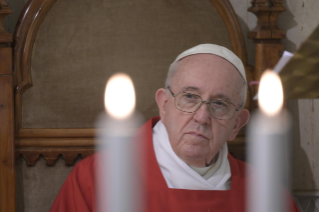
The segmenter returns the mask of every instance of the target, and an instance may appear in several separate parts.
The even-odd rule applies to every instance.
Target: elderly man
[[[249,111],[243,108],[246,97],[247,84],[243,65],[240,59],[228,49],[217,45],[209,44],[202,44],[185,51],[177,57],[170,67],[165,86],[156,92],[156,99],[160,113],[160,118],[154,118],[147,122],[142,128],[145,138],[141,143],[145,147],[144,151],[146,164],[140,174],[145,184],[145,211],[159,212],[166,211],[236,211],[245,212],[245,163],[235,159],[228,154],[227,143],[235,138],[238,132],[249,120]],[[76,165],[63,186],[53,206],[51,211],[95,211],[95,188],[94,179],[96,156],[92,155]],[[299,211],[295,205],[291,199],[292,211]]]

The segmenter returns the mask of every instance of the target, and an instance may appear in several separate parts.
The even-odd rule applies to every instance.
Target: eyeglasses
[[[217,100],[215,99],[210,101],[206,101],[201,98],[201,96],[194,94],[186,92],[182,92],[175,94],[170,90],[170,87],[166,87],[170,92],[174,98],[175,107],[179,110],[183,112],[190,113],[194,113],[200,108],[203,103],[207,104],[209,109],[210,115],[215,118],[221,120],[228,120],[232,119],[234,115],[242,106],[241,104],[237,109],[233,103],[221,100]]]

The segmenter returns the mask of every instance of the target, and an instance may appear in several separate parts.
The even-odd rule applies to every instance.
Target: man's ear
[[[228,141],[232,141],[236,136],[241,128],[247,124],[249,120],[250,114],[248,110],[246,109],[242,109],[244,110],[239,111],[239,115],[236,117],[236,121],[231,134],[228,139]]]
[[[162,122],[165,123],[165,118],[163,117],[165,117],[167,102],[168,101],[167,98],[167,94],[165,89],[163,88],[159,88],[161,89],[158,89],[155,95],[156,100],[159,110],[159,114]]]

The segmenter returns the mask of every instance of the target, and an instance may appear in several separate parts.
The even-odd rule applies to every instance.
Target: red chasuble
[[[145,189],[144,199],[145,205],[145,212],[165,212],[169,211],[176,212],[245,212],[245,190],[246,186],[245,169],[245,163],[233,158],[230,154],[228,155],[231,171],[231,190],[196,190],[174,189],[168,188],[159,166],[157,162],[153,146],[152,137],[152,129],[159,119],[157,117],[150,120],[141,128],[140,133],[144,135],[144,139],[140,139],[144,148],[143,152],[145,161],[144,168],[136,166],[140,173]],[[97,160],[96,153],[84,159],[76,165],[68,177],[61,189],[50,211],[53,212],[83,212],[96,211],[95,200],[95,168]],[[291,204],[291,212],[299,212],[299,209],[293,201],[290,195],[287,195]]]

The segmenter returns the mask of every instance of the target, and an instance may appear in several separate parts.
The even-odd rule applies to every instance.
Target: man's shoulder
[[[99,153],[94,153],[90,155],[81,160],[78,164],[77,162],[77,166],[83,166],[90,165],[96,162],[97,154]]]
[[[79,174],[83,175],[83,173],[90,174],[94,174],[97,158],[98,153],[94,153],[94,154],[88,156],[83,159],[76,164],[72,172],[77,175]]]
[[[76,175],[81,175],[82,177],[84,173],[84,175],[94,175],[99,161],[101,162],[101,159],[99,159],[101,154],[100,152],[97,152],[93,154],[86,157],[77,163],[73,169],[72,173]],[[142,138],[138,136],[141,132],[143,134],[143,138],[145,137],[145,133],[150,135],[151,137],[151,133],[152,133],[150,129],[160,120],[160,117],[154,117],[150,119],[142,126],[141,127],[137,133],[136,138]],[[105,153],[107,154],[107,150]]]

